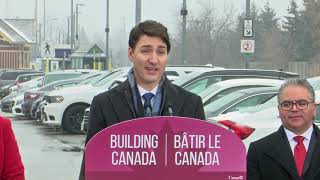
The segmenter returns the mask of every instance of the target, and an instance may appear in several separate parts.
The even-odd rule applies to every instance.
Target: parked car
[[[2,100],[1,104],[2,104],[4,108],[3,111],[4,112],[12,113],[16,115],[23,115],[22,109],[22,105],[24,102],[24,91],[33,89],[31,90],[33,91],[38,89],[38,87],[32,87],[32,86],[25,89],[21,89],[18,91],[11,94]],[[75,76],[78,77],[83,74],[81,72],[79,75],[77,71],[77,73],[71,72],[61,72],[57,73],[49,73],[49,76],[47,77],[54,77],[50,80],[53,82],[56,81],[60,78],[61,79],[67,79]],[[11,111],[10,109],[11,107]]]
[[[42,73],[44,73],[40,71],[28,70],[5,70],[7,71],[2,71],[0,74],[0,87],[2,87],[6,85],[13,84],[18,76],[20,75],[27,74]]]
[[[231,79],[248,78],[255,78],[274,79],[278,79],[282,80],[288,78],[299,77],[299,75],[295,73],[288,72],[276,70],[272,70],[250,69],[214,69],[212,70],[208,69],[203,71],[199,72],[198,71],[190,73],[175,81],[172,82],[177,85],[182,87],[187,90],[197,94],[199,93],[211,85],[218,82]]]
[[[47,102],[43,104],[43,114],[41,115],[43,123],[49,125],[62,127],[65,131],[73,133],[81,133],[81,124],[83,116],[83,111],[88,107],[89,107],[94,96],[98,94],[107,90],[111,86],[115,79],[119,78],[126,77],[129,68],[125,68],[111,73],[103,79],[96,83],[92,85],[86,85],[71,87],[59,90],[52,91],[42,98]]]
[[[43,77],[44,75],[44,73],[42,72],[38,72],[36,73],[28,74],[24,74],[17,76],[17,78],[11,83],[2,87],[1,86],[0,93],[0,97],[1,99],[9,94],[13,91],[17,89],[18,89],[21,84],[29,81],[37,77]]]
[[[176,80],[185,75],[194,72],[202,72],[210,70],[221,70],[225,68],[219,67],[215,67],[208,65],[209,66],[205,65],[167,65],[165,71],[166,76],[171,78],[169,79],[172,80]]]
[[[250,143],[268,135],[278,130],[281,124],[281,120],[278,116],[277,101],[277,96],[276,96],[265,103],[258,106],[238,111],[232,112],[214,117],[209,117],[208,121],[231,130],[241,138],[248,149]],[[317,112],[318,116],[315,117],[315,124],[320,127],[320,105],[319,107],[320,99],[320,91],[315,91],[315,94],[317,106]]]
[[[64,70],[60,71],[50,72],[45,75],[45,78],[42,84],[43,85],[49,84],[50,83],[54,81],[65,79],[70,79],[78,77],[82,75],[83,75],[83,73],[75,70]]]
[[[4,86],[0,88],[0,99],[2,99],[8,95],[10,94],[10,89],[13,85],[14,87],[14,82],[13,84],[9,84]]]
[[[210,86],[199,94],[199,95],[202,99],[204,106],[210,103],[219,98],[236,91],[238,90],[251,88],[258,87],[280,87],[280,86],[284,81],[285,80],[271,79],[265,79],[249,78],[247,79],[237,79],[227,80],[215,83]]]
[[[8,96],[4,98],[1,102],[1,107],[2,112],[11,113],[14,115],[23,115],[21,109],[21,105],[23,102],[23,94],[19,93],[17,93],[12,96]]]
[[[278,91],[279,87],[260,87],[258,88],[254,88],[244,89],[236,91],[217,99],[214,101],[204,106],[204,109],[206,117],[213,117],[217,116],[221,114],[225,114],[231,112],[236,111],[250,107],[256,106],[260,104],[262,104],[278,94]]]
[[[39,77],[45,76],[45,73],[41,72],[39,73],[26,74],[20,75],[18,76],[15,81],[15,85],[20,85],[18,84],[23,83]]]
[[[44,86],[39,89],[34,89],[31,91],[26,91],[24,94],[24,101],[21,106],[22,108],[22,112],[25,116],[33,118],[37,118],[34,113],[32,113],[32,106],[34,107],[33,108],[37,108],[40,103],[33,105],[33,103],[39,99],[42,99],[44,95],[48,92],[55,90],[58,90],[63,88],[70,87],[75,85],[79,85],[79,86],[88,84],[92,82],[95,82],[95,79],[101,79],[102,77],[107,75],[109,73],[106,71],[101,71],[99,72],[94,72],[89,74],[85,74],[73,79],[61,80],[52,82]]]
[[[43,75],[41,76],[37,76],[32,79],[28,81],[17,83],[13,86],[9,88],[9,94],[15,91],[26,89],[29,89],[30,87],[34,88],[38,86],[38,84],[43,82],[44,77]]]
[[[32,116],[31,108],[35,102],[35,101],[39,100],[40,102],[41,100],[46,93],[53,90],[61,89],[65,87],[69,87],[77,84],[82,81],[79,79],[68,79],[66,80],[61,80],[52,82],[44,86],[39,89],[35,89],[27,91],[24,92],[24,101],[21,105],[21,109],[23,114],[27,117],[33,118],[37,118],[34,115]],[[36,103],[35,106],[36,107],[37,107]]]

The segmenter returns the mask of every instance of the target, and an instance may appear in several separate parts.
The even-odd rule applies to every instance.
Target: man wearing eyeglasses
[[[278,99],[278,108],[279,114],[282,124],[278,131],[271,134],[257,141],[250,144],[247,157],[247,180],[320,180],[320,131],[318,127],[313,124],[314,119],[316,115],[317,107],[315,100],[315,94],[311,85],[304,79],[289,79],[283,84],[279,90]]]

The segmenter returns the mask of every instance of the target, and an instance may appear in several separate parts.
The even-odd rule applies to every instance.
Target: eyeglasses
[[[313,102],[309,102],[306,100],[298,100],[296,101],[283,101],[281,104],[280,102],[280,106],[282,109],[287,111],[292,110],[294,104],[295,106],[296,104],[296,108],[300,110],[303,110],[308,108],[308,104],[310,103],[314,103]]]

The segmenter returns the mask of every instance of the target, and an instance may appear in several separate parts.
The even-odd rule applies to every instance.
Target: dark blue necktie
[[[150,117],[152,116],[152,112],[151,99],[153,98],[154,94],[152,93],[146,93],[142,96],[145,101],[144,104],[144,113],[145,117]]]

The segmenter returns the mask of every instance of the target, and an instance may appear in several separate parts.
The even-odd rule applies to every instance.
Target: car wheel
[[[81,104],[77,104],[68,108],[64,114],[62,122],[62,126],[63,130],[67,131],[67,132],[79,134],[79,133],[83,133],[81,130],[81,123],[83,119],[84,111],[85,109],[89,107],[89,105]]]

